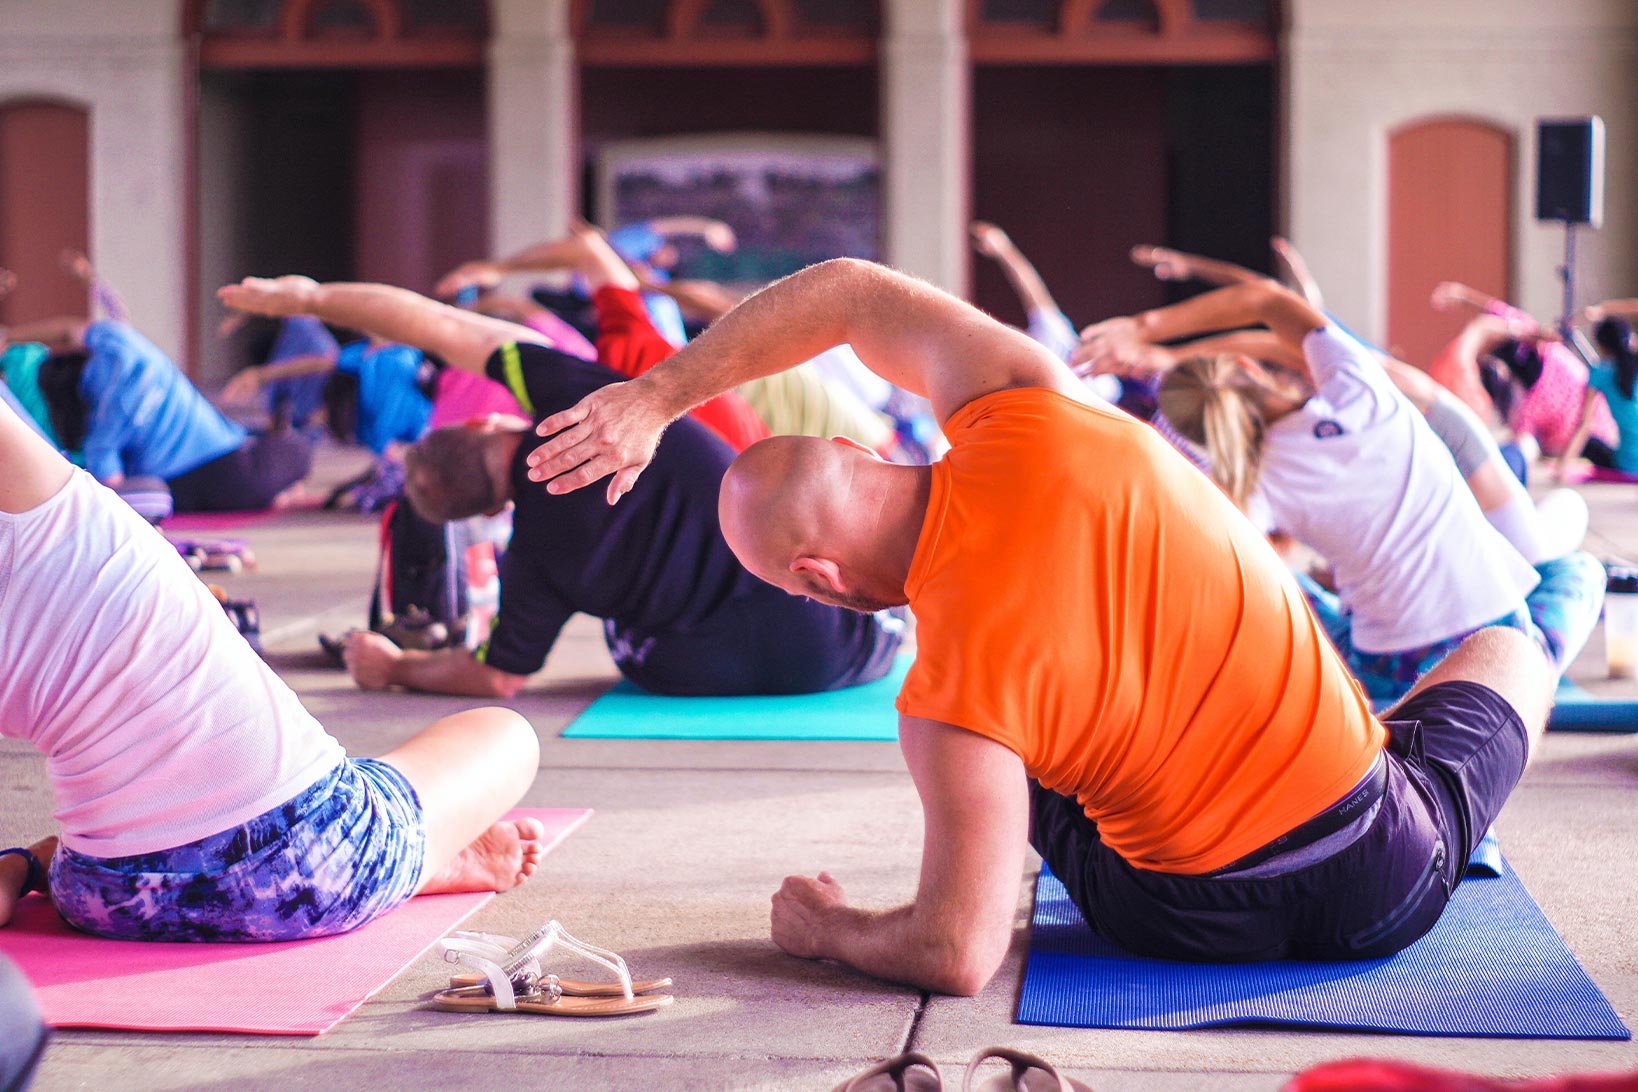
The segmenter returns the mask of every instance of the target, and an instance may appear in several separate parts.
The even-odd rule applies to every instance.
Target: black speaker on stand
[[[1536,209],[1537,221],[1562,223],[1565,228],[1565,258],[1558,271],[1563,285],[1563,310],[1559,330],[1573,343],[1571,320],[1574,313],[1575,230],[1578,225],[1600,227],[1603,214],[1605,129],[1600,117],[1590,116],[1574,118],[1538,119]]]

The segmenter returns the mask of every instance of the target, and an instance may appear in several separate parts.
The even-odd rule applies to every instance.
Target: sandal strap
[[[498,1010],[514,1010],[516,1006],[516,993],[512,978],[502,965],[484,954],[489,949],[484,944],[468,946],[471,942],[451,938],[441,942],[445,961],[471,966],[485,976],[487,990],[493,997]],[[533,984],[529,984],[528,992],[533,992]]]
[[[1037,1070],[1055,1082],[1058,1089],[1068,1092],[1070,1086],[1050,1063],[1039,1057],[1025,1052],[1002,1046],[982,1048],[969,1062],[963,1081],[963,1092],[970,1092],[975,1086],[974,1081],[983,1063],[991,1059],[1001,1059],[1012,1067],[1012,1078],[1015,1086],[1023,1087],[1022,1080],[1030,1070]]]
[[[19,893],[20,897],[34,891],[45,892],[47,888],[45,870],[36,855],[28,848],[17,847],[0,850],[0,857],[11,856],[21,856],[27,861],[27,870],[23,886]]]
[[[545,955],[554,948],[560,947],[602,966],[617,976],[625,1000],[630,1001],[634,996],[631,977],[624,960],[615,952],[588,944],[573,937],[554,919],[515,946],[504,965],[507,972],[515,974],[524,969],[532,959],[538,966]]]

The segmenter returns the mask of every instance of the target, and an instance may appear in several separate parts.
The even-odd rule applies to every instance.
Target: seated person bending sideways
[[[350,634],[344,658],[358,684],[372,689],[395,685],[433,692],[510,697],[542,666],[563,625],[577,611],[603,618],[608,646],[621,673],[645,690],[667,694],[722,695],[816,692],[869,682],[887,673],[906,629],[901,612],[863,615],[785,593],[756,579],[734,558],[719,529],[716,494],[734,452],[693,419],[677,422],[667,434],[650,476],[623,506],[613,510],[590,495],[558,498],[532,486],[527,476],[528,422],[492,417],[464,427],[435,430],[406,454],[406,495],[420,516],[436,523],[494,512],[515,501],[512,538],[501,565],[499,613],[489,639],[475,654],[459,648],[427,652],[400,649],[379,634]],[[305,313],[420,347],[455,366],[505,383],[531,420],[556,412],[620,378],[611,371],[534,342],[530,330],[441,304],[400,288],[358,284],[317,284],[301,277],[224,287],[220,296],[231,307],[271,314]]]
[[[44,752],[61,835],[0,856],[0,926],[28,890],[47,891],[64,919],[81,930],[122,940],[277,941],[334,934],[359,927],[417,893],[505,890],[533,873],[542,851],[540,822],[499,818],[530,786],[538,767],[538,742],[529,724],[509,709],[477,709],[444,718],[379,760],[349,758],[236,631],[210,593],[164,539],[86,472],[73,468],[6,405],[0,405],[0,680],[0,731]]]
[[[700,399],[844,341],[891,382],[930,398],[953,446],[933,467],[894,466],[825,440],[777,437],[749,448],[724,479],[721,508],[726,537],[751,571],[795,593],[867,610],[908,602],[918,618],[918,658],[898,698],[901,746],[925,808],[925,840],[918,894],[910,906],[882,912],[853,908],[830,877],[788,879],[772,903],[773,940],[796,956],[834,958],[870,974],[935,990],[970,995],[990,979],[1009,946],[1027,838],[1062,878],[1095,931],[1134,953],[1179,960],[1370,959],[1400,950],[1432,927],[1461,877],[1467,857],[1517,782],[1546,714],[1552,680],[1541,650],[1519,631],[1492,627],[1472,636],[1380,722],[1326,639],[1281,560],[1223,493],[1142,422],[1093,403],[1067,367],[1030,339],[931,287],[878,266],[846,259],[810,267],[752,297],[678,355],[637,381],[604,387],[538,426],[548,441],[529,455],[532,477],[560,496],[612,474],[606,497],[636,492],[666,424]]]
[[[53,420],[70,419],[55,431],[66,450],[83,450],[84,466],[102,483],[116,487],[128,476],[157,477],[169,483],[176,512],[264,509],[275,504],[306,475],[311,465],[311,446],[302,436],[287,432],[253,436],[224,417],[158,347],[122,322],[57,319],[7,331],[13,341],[40,341],[54,354],[43,367],[57,377],[51,385],[58,399],[71,405],[51,407]]]

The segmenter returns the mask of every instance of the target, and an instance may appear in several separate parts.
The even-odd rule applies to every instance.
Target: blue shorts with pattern
[[[1516,628],[1536,641],[1557,676],[1561,676],[1582,650],[1600,616],[1606,579],[1604,567],[1590,554],[1576,552],[1536,565],[1540,582],[1526,597],[1522,608],[1489,624]],[[1336,595],[1301,573],[1297,578],[1314,614],[1369,697],[1380,706],[1401,699],[1414,683],[1471,635],[1471,631],[1422,647],[1386,653],[1369,653],[1352,646],[1350,613],[1343,609]]]
[[[411,897],[421,885],[426,839],[421,803],[406,777],[391,765],[372,759],[344,759],[334,770],[284,804],[229,830],[172,849],[121,858],[94,858],[59,846],[50,868],[50,894],[62,918],[79,930],[111,938],[148,941],[263,942],[296,940],[344,933],[375,919]]]

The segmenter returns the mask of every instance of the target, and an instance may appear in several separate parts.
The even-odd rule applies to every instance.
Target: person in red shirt
[[[1551,684],[1543,655],[1520,633],[1491,628],[1468,639],[1381,723],[1317,625],[1286,567],[1222,492],[1140,422],[1093,400],[1067,367],[1022,333],[921,282],[870,263],[845,258],[810,267],[751,297],[676,356],[634,381],[607,386],[541,422],[530,477],[558,495],[609,477],[604,496],[613,504],[639,480],[666,424],[701,400],[845,341],[883,378],[930,399],[952,447],[933,467],[891,466],[852,445],[781,436],[748,448],[724,479],[720,508],[727,540],[751,572],[791,593],[864,611],[907,602],[919,619],[917,660],[898,698],[901,748],[925,808],[925,842],[919,889],[912,904],[883,912],[853,907],[830,876],[789,878],[772,901],[772,938],[794,956],[835,959],[870,974],[940,992],[971,994],[985,986],[1008,949],[1027,843],[1062,877],[1094,930],[1136,954],[1186,960],[1351,959],[1390,955],[1433,926],[1474,847],[1516,781],[1546,717]],[[1300,339],[1316,312],[1283,293],[1263,321]]]

